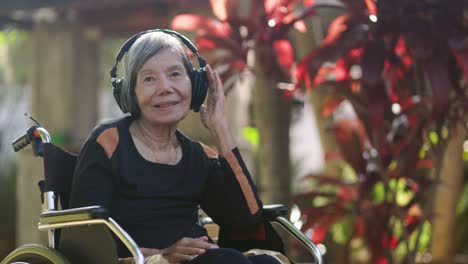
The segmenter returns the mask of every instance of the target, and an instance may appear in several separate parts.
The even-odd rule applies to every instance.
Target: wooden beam
[[[208,15],[210,12],[210,7],[209,0],[175,0],[171,1],[165,0],[109,0],[83,1],[78,2],[69,0],[64,5],[52,7],[60,18],[66,18],[71,14],[75,14],[74,19],[78,19],[81,24],[98,29],[104,35],[109,35],[113,36],[126,35],[139,31],[151,28],[168,28],[171,19],[177,14],[182,13],[195,13]],[[14,18],[14,12],[8,11],[0,10],[0,28],[4,25],[16,25],[22,29],[22,25],[28,28],[34,23],[33,18],[34,10],[26,11],[22,18]]]

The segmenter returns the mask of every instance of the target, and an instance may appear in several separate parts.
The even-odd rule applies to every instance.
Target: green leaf
[[[259,134],[257,128],[249,126],[247,126],[243,128],[242,133],[243,137],[251,144],[255,152],[258,150],[259,144]]]
[[[468,209],[468,185],[465,184],[465,185],[461,193],[457,206],[456,210],[457,214],[461,214]]]
[[[353,217],[349,216],[343,218],[337,222],[331,227],[330,231],[332,235],[334,241],[339,244],[343,245],[347,242],[351,235],[353,230],[353,223],[354,225]]]
[[[429,137],[430,141],[434,144],[437,144],[439,139],[439,137],[437,133],[435,132],[431,132],[429,133]]]
[[[376,183],[373,189],[373,192],[372,192],[374,200],[376,203],[380,203],[384,201],[385,195],[384,184],[381,182],[377,182],[379,183]]]
[[[419,252],[423,251],[427,249],[430,243],[431,237],[431,225],[429,221],[424,221],[422,228],[422,230],[419,243],[419,248],[416,250]],[[416,241],[418,233],[418,228],[411,234],[410,239],[410,248],[414,249],[415,244],[416,246]]]
[[[399,206],[404,206],[408,204],[410,200],[414,197],[414,192],[411,191],[406,188],[406,186],[405,181],[401,180],[399,180],[397,181],[396,192],[396,201]]]

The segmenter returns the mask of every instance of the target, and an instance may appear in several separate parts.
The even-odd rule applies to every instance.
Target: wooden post
[[[32,88],[30,114],[36,118],[51,134],[54,142],[72,151],[76,151],[97,121],[97,73],[97,49],[98,35],[95,31],[81,27],[77,21],[64,21],[60,20],[52,23],[37,23],[32,30],[31,53],[31,84]],[[17,244],[36,243],[45,243],[46,236],[45,232],[40,234],[37,228],[41,205],[37,181],[43,178],[42,158],[34,158],[31,151],[24,151],[19,156],[17,182]]]
[[[259,44],[255,49],[255,72],[256,72],[253,91],[254,95],[254,115],[255,125],[258,130],[260,141],[258,157],[259,159],[259,184],[260,194],[264,204],[275,203],[282,203],[290,207],[291,199],[291,166],[289,144],[289,130],[291,119],[291,104],[290,99],[285,97],[282,92],[277,87],[278,77],[282,75],[273,53],[271,46]]]
[[[463,175],[463,161],[462,157],[463,149],[463,143],[466,137],[466,124],[459,122],[452,130],[452,135],[448,143],[444,154],[441,171],[441,183],[436,190],[434,206],[434,218],[432,221],[432,240],[431,245],[432,263],[448,264],[454,262],[455,244],[456,209],[462,185]]]

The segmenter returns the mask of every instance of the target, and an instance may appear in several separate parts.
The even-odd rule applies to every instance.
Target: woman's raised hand
[[[212,69],[210,65],[206,65],[206,73],[209,84],[208,87],[208,93],[206,105],[202,105],[200,111],[201,120],[203,124],[211,133],[214,137],[217,145],[218,153],[222,155],[230,151],[235,147],[235,143],[230,131],[230,130],[225,113],[225,98],[223,86],[219,74]]]
[[[223,87],[221,80],[218,73],[212,69],[210,65],[206,65],[206,74],[208,81],[208,93],[207,98],[206,105],[202,105],[200,110],[201,120],[203,124],[208,130],[213,131],[225,125],[226,121],[224,106],[225,98]]]
[[[161,253],[166,260],[170,263],[179,263],[192,260],[199,255],[204,254],[207,249],[211,249],[218,248],[218,246],[214,244],[209,243],[207,235],[199,238],[188,238],[186,237],[181,239],[173,245],[165,249],[161,250]]]

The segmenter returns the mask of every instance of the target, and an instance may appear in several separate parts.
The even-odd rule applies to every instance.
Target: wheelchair
[[[16,152],[31,144],[35,156],[43,157],[45,178],[38,183],[42,197],[42,212],[39,218],[38,229],[48,232],[48,245],[29,244],[18,247],[0,262],[0,264],[68,264],[72,263],[101,264],[119,264],[116,246],[116,239],[120,240],[128,249],[132,255],[136,264],[144,264],[144,258],[137,244],[119,224],[110,217],[106,208],[95,206],[70,209],[68,205],[73,173],[77,156],[62,149],[51,143],[51,137],[47,130],[40,126],[31,126],[27,132],[12,143],[13,147]],[[308,238],[285,218],[288,213],[288,209],[281,205],[268,205],[263,208],[265,222],[263,234],[265,239],[261,241],[253,239],[247,234],[235,234],[233,239],[221,228],[217,242],[220,247],[229,247],[244,251],[251,248],[267,249],[281,252],[289,258],[292,263],[323,263],[320,251]],[[198,223],[203,226],[207,224],[212,224],[209,218],[204,218],[199,215]],[[298,249],[303,252],[294,256],[293,252],[297,253]],[[289,249],[285,244],[290,245]]]

